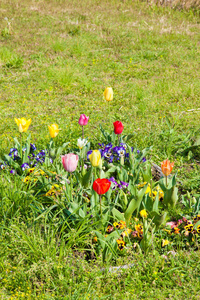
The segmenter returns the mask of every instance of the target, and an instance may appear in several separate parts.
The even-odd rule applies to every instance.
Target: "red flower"
[[[104,178],[102,179],[99,178],[95,180],[93,184],[93,190],[99,194],[99,195],[104,194],[108,191],[111,185],[111,182],[107,179]]]
[[[123,122],[117,121],[113,123],[114,127],[114,133],[117,134],[121,134],[124,128],[123,124],[121,123]]]

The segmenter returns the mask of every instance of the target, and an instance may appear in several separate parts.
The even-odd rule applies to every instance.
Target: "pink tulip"
[[[88,118],[85,114],[81,114],[78,122],[79,124],[79,125],[83,126],[87,125],[89,119],[89,115]]]
[[[72,153],[68,153],[70,154],[66,154],[63,156],[61,156],[62,160],[62,163],[65,170],[69,172],[74,172],[76,170],[78,162],[79,157],[77,157],[79,156]]]

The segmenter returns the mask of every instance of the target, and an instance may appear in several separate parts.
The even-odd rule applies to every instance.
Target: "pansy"
[[[28,163],[25,163],[21,165],[21,167],[23,171],[30,168]]]
[[[118,249],[122,251],[123,250],[125,246],[125,242],[123,240],[119,239],[117,240],[118,248]]]

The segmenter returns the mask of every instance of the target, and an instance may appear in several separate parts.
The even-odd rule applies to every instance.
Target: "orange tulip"
[[[165,160],[161,163],[161,168],[164,175],[167,176],[171,174],[169,173],[171,173],[174,166],[174,162],[170,163],[171,162],[167,159]]]

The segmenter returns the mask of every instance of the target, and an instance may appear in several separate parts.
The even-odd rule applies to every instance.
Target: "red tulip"
[[[93,184],[93,189],[96,193],[97,191],[97,194],[101,195],[106,193],[109,189],[111,185],[111,182],[107,179],[104,178],[102,179],[99,178],[95,180]]]
[[[117,121],[113,123],[114,127],[114,133],[117,134],[121,134],[124,128],[123,124],[121,123],[123,122]]]

